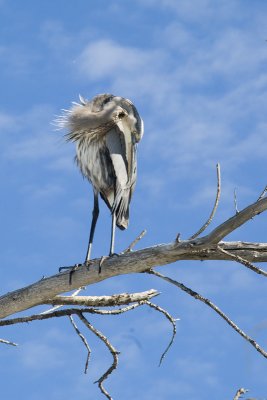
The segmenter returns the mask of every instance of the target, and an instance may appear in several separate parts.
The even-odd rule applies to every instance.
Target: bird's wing
[[[122,227],[127,227],[128,223],[128,212],[132,189],[136,179],[135,152],[135,147],[132,143],[131,138],[131,133],[129,129],[125,129],[122,131],[119,126],[116,126],[107,133],[106,138],[106,145],[108,149],[116,177],[116,191],[113,205],[112,206],[112,210],[116,212],[118,225]]]
[[[117,181],[122,188],[126,186],[128,179],[127,162],[126,151],[126,147],[124,137],[118,127],[115,127],[109,131],[106,135],[106,145],[108,149],[113,166],[115,173]]]
[[[127,117],[125,117],[118,121],[117,124],[118,128],[123,136],[125,145],[125,157],[127,162],[127,166],[128,184],[131,186],[135,183],[136,179],[136,146]]]

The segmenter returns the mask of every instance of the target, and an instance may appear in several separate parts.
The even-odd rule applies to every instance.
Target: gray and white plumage
[[[57,121],[59,126],[67,128],[68,132],[66,136],[67,140],[76,142],[76,161],[82,173],[92,184],[95,196],[99,193],[114,216],[116,225],[121,229],[127,228],[129,220],[129,206],[136,182],[137,168],[136,153],[137,145],[143,135],[143,123],[133,103],[127,99],[109,94],[101,94],[96,96],[90,101],[86,100],[80,96],[80,103],[74,103],[70,110],[65,110],[65,114]],[[98,211],[98,202],[96,206]]]

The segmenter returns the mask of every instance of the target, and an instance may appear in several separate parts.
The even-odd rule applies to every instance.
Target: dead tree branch
[[[90,361],[91,350],[89,345],[85,337],[80,331],[77,326],[74,320],[72,315],[70,315],[69,318],[72,325],[75,331],[82,341],[85,346],[87,350],[87,355],[84,372],[86,374],[88,369],[89,359]]]
[[[143,237],[147,232],[146,230],[143,230],[137,238],[131,243],[130,244],[122,253],[123,254],[127,253],[132,251],[134,247]]]
[[[164,314],[167,319],[171,322],[173,329],[173,331],[171,339],[168,345],[162,354],[159,363],[159,367],[162,363],[162,362],[173,343],[176,333],[176,320],[178,320],[179,319],[174,319],[167,311],[155,304],[148,301],[146,301],[146,304],[151,307]]]
[[[218,163],[217,168],[217,191],[214,206],[206,223],[188,240],[175,239],[173,243],[159,245],[132,252],[133,247],[144,236],[145,230],[117,257],[103,257],[93,260],[86,264],[77,264],[72,269],[41,280],[28,286],[6,294],[0,297],[0,326],[4,326],[58,317],[69,317],[73,327],[87,349],[87,356],[85,366],[85,374],[87,370],[91,351],[86,338],[80,331],[72,316],[77,315],[81,322],[105,344],[112,356],[113,362],[106,372],[96,381],[102,393],[111,400],[111,396],[104,387],[103,383],[112,372],[118,367],[118,352],[103,333],[96,329],[86,318],[85,314],[118,315],[144,305],[151,307],[164,314],[167,319],[171,322],[173,330],[171,339],[160,359],[161,363],[172,344],[176,333],[176,326],[175,319],[165,310],[148,300],[160,294],[154,289],[139,293],[126,293],[109,296],[77,296],[81,288],[121,274],[146,272],[154,275],[174,285],[196,299],[206,304],[222,318],[240,335],[247,341],[262,355],[267,359],[267,352],[260,347],[258,343],[238,327],[219,307],[203,296],[179,282],[152,270],[157,266],[163,266],[179,260],[226,260],[235,261],[261,275],[267,276],[267,272],[252,263],[257,262],[267,262],[267,243],[239,242],[227,242],[222,239],[254,217],[267,209],[266,187],[256,202],[240,211],[236,210],[236,214],[218,226],[205,236],[199,237],[210,224],[213,219],[219,203],[221,188],[220,167]],[[26,317],[20,317],[9,319],[2,319],[8,316],[41,304],[51,304],[55,307],[40,314],[36,314]],[[247,391],[241,388],[237,392],[234,400],[238,399]],[[62,296],[61,294],[78,288],[80,288],[70,296]],[[111,307],[129,305],[125,307],[114,309],[97,309],[96,307]],[[0,338],[0,343],[16,346],[14,343]],[[56,309],[65,305],[70,305],[75,307],[60,310]]]
[[[230,218],[226,221],[213,230],[210,234],[202,238],[202,240],[211,243],[218,243],[225,237],[242,225],[257,215],[258,215],[267,209],[267,198],[262,198],[239,212],[239,213]]]
[[[153,267],[166,265],[179,260],[233,260],[232,256],[224,254],[217,248],[217,244],[220,243],[220,247],[251,262],[267,262],[267,243],[231,242],[220,242],[222,239],[250,219],[259,214],[267,209],[267,198],[263,198],[240,212],[220,225],[207,235],[196,239],[182,241],[159,245],[132,252],[129,252],[118,257],[109,257],[103,262],[101,274],[99,274],[99,265],[100,259],[94,259],[89,267],[83,265],[79,266],[73,275],[71,286],[69,283],[69,272],[63,272],[41,280],[24,288],[8,293],[0,297],[0,319],[20,311],[42,304],[46,304],[58,294],[96,283],[114,276],[125,274],[143,272]]]
[[[241,388],[239,389],[237,390],[239,391],[237,391],[233,400],[239,400],[243,394],[247,393],[248,391],[247,389]]]
[[[220,251],[225,254],[232,258],[232,260],[237,262],[240,263],[258,274],[264,275],[265,277],[267,276],[267,272],[258,267],[257,267],[247,260],[239,256],[240,255],[232,254],[231,252],[227,251],[219,246],[218,247],[219,251]]]
[[[14,346],[18,346],[19,345],[15,343],[8,340],[2,339],[0,339],[0,343],[1,343]]]
[[[116,294],[109,296],[56,296],[52,299],[48,299],[46,303],[56,305],[74,305],[78,306],[101,307],[109,307],[123,305],[148,300],[154,297],[159,295],[158,291],[154,289],[150,289],[150,290],[142,292],[136,293],[128,293]]]
[[[234,201],[235,211],[237,215],[239,213],[237,201],[237,190],[235,187],[234,192]]]
[[[191,296],[198,300],[199,300],[207,305],[211,308],[222,318],[239,334],[247,341],[261,354],[267,359],[267,352],[259,346],[259,344],[238,327],[224,312],[220,310],[218,306],[217,306],[208,299],[204,297],[195,291],[189,288],[183,284],[169,277],[163,275],[151,269],[148,273],[152,274],[176,286]]]
[[[62,304],[58,304],[60,305],[55,305],[55,306],[49,309],[42,312],[41,314],[51,313],[49,312],[53,311],[62,307]],[[80,292],[80,291],[84,289],[84,287],[82,287],[78,289],[73,292],[69,297],[73,298],[73,297],[77,296]],[[52,302],[48,304],[53,304]],[[58,296],[55,297],[58,298]]]
[[[112,364],[108,369],[95,383],[98,383],[99,388],[104,395],[110,400],[112,400],[111,396],[109,394],[106,390],[103,385],[104,380],[106,380],[111,373],[117,368],[118,362],[118,357],[119,353],[113,346],[109,341],[105,335],[94,327],[84,316],[81,312],[77,314],[81,320],[85,325],[85,326],[93,332],[106,346],[111,354],[113,358],[113,360]]]
[[[258,201],[265,197],[265,196],[267,192],[267,186],[265,186],[264,190],[263,190],[258,199]]]

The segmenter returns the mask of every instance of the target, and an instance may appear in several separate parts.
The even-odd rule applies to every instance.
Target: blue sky
[[[121,251],[145,228],[148,232],[138,247],[144,247],[173,240],[179,231],[183,240],[195,232],[206,219],[213,204],[216,190],[216,163],[220,161],[222,176],[222,198],[213,226],[234,214],[233,190],[237,189],[238,205],[241,209],[256,199],[267,183],[266,169],[267,117],[267,28],[266,23],[267,5],[264,1],[170,0],[100,0],[67,2],[62,0],[36,1],[0,0],[0,76],[2,99],[0,104],[1,252],[1,293],[13,290],[57,272],[58,267],[83,261],[87,244],[92,205],[92,190],[73,163],[74,145],[64,143],[62,132],[54,131],[51,121],[81,95],[90,98],[99,93],[108,92],[130,98],[136,105],[145,123],[145,134],[138,150],[138,180],[131,207],[130,225],[127,231],[117,232],[116,251]],[[121,353],[119,368],[105,385],[116,399],[181,399],[186,400],[231,399],[239,387],[250,388],[250,396],[259,399],[267,398],[266,360],[204,305],[152,276],[134,275],[114,278],[89,288],[87,294],[107,294],[156,288],[163,293],[155,301],[180,319],[175,343],[160,369],[157,362],[172,333],[168,323],[153,310],[143,308],[118,317],[95,317],[89,320],[106,334]],[[93,351],[88,376],[83,374],[86,352],[68,320],[55,320],[2,329],[1,336],[19,343],[19,348],[1,347],[1,394],[10,398],[59,400],[76,397],[80,399],[103,399],[93,382],[109,367],[110,357],[96,338],[86,333]],[[159,269],[209,298],[266,348],[267,319],[263,306],[266,302],[266,281],[236,263],[214,262],[181,262]],[[93,250],[94,258],[108,253],[111,216],[102,203]],[[266,241],[266,215],[261,215],[231,235],[228,240]]]

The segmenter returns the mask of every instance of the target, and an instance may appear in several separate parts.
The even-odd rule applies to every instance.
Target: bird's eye
[[[108,97],[103,100],[103,105],[104,105],[111,101],[112,98],[110,97]]]
[[[118,118],[121,119],[126,115],[122,110],[118,115]]]

